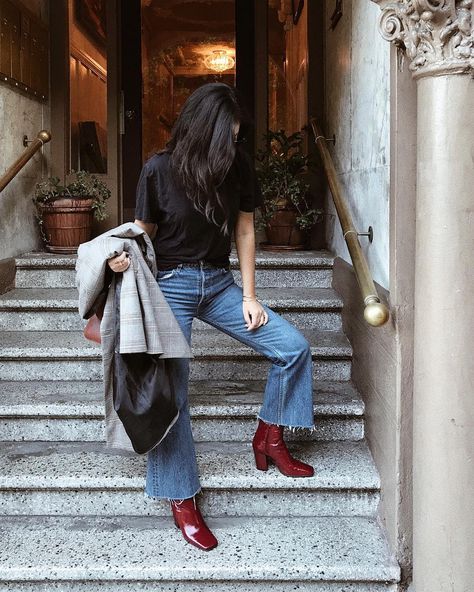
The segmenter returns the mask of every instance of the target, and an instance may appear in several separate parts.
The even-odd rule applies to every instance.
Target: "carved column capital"
[[[379,28],[384,39],[394,43],[407,55],[414,78],[449,74],[474,73],[474,63],[473,0],[374,0],[382,9],[379,22]]]

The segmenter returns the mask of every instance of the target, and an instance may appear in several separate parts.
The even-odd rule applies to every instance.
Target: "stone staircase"
[[[364,438],[364,403],[350,380],[352,349],[341,328],[341,299],[331,287],[333,256],[325,250],[287,254],[258,252],[256,278],[260,299],[301,328],[313,347],[316,431],[312,435],[286,434],[289,446],[299,458],[316,466],[316,476],[305,480],[283,477],[273,465],[266,474],[255,469],[250,442],[254,431],[269,363],[244,345],[195,320],[190,391],[190,403],[203,491],[199,498],[200,507],[220,542],[218,548],[206,554],[185,543],[172,521],[167,503],[144,497],[146,456],[104,448],[100,349],[83,338],[81,330],[85,323],[77,314],[77,292],[74,286],[75,257],[32,252],[16,258],[16,288],[0,297],[0,591],[111,592],[173,591],[376,592],[396,591],[400,573],[377,518],[380,485],[378,474]],[[233,253],[234,276],[239,281],[236,258]]]

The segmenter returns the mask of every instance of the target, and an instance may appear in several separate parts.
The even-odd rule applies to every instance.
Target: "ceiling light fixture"
[[[222,72],[231,68],[235,65],[235,59],[222,50],[215,50],[204,59],[204,63],[208,68],[218,72]]]

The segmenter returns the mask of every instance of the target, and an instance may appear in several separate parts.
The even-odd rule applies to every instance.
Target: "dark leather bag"
[[[132,443],[135,452],[139,454],[145,454],[160,443],[165,437],[179,416],[179,411],[175,403],[173,379],[171,369],[172,359],[163,359],[156,355],[144,353],[127,353],[121,354],[119,350],[120,336],[120,305],[121,275],[117,275],[115,290],[115,338],[113,399],[114,407]]]
[[[132,443],[135,452],[139,454],[145,454],[160,443],[178,418],[179,412],[174,402],[169,359],[161,359],[156,356],[145,353],[136,353],[122,354],[115,352],[114,357],[114,386],[113,393],[114,407]]]

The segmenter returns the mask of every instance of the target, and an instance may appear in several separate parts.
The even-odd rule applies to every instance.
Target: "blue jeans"
[[[309,344],[300,331],[285,319],[266,306],[268,322],[256,329],[247,330],[242,309],[242,288],[237,285],[230,269],[215,267],[201,261],[195,265],[181,264],[172,270],[158,271],[157,281],[185,336],[190,344],[192,323],[194,316],[215,327],[254,349],[272,362],[263,397],[263,403],[257,417],[269,423],[293,427],[314,428],[312,371],[312,358]],[[144,497],[182,499],[191,497],[201,490],[191,427],[188,400],[189,358],[171,359],[176,402],[181,414],[164,440],[147,454],[146,482]]]

